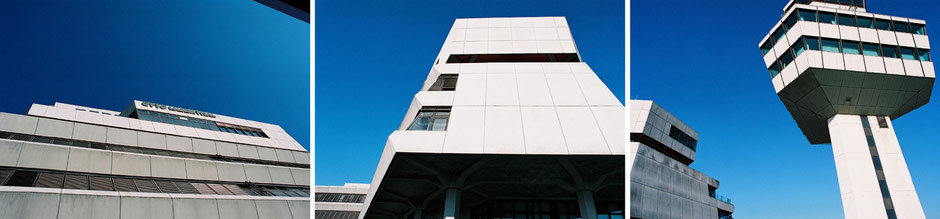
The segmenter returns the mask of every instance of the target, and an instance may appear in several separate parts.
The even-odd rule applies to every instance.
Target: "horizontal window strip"
[[[781,25],[774,30],[769,38],[761,46],[762,53],[766,55],[779,40],[799,21],[803,21],[855,27],[907,33],[918,35],[926,35],[926,29],[925,25],[921,24],[862,16],[827,12],[823,12],[802,8],[797,10],[784,20]]]
[[[931,61],[930,53],[930,49],[924,49],[873,43],[808,36],[801,36],[794,44],[787,49],[785,54],[781,55],[778,59],[774,61],[768,69],[772,77],[774,77],[793,62],[797,56],[808,50],[870,56],[875,56],[889,58],[924,61]]]
[[[155,155],[203,160],[233,162],[252,164],[259,164],[277,166],[301,168],[305,168],[309,169],[311,165],[304,164],[254,159],[216,155],[210,155],[157,149],[101,143],[51,137],[14,133],[4,132],[0,132],[0,139],[9,139],[34,142],[54,144],[69,146],[115,151],[127,152],[139,154]]]
[[[264,184],[220,182],[210,181],[166,179],[147,177],[132,177],[72,172],[43,170],[7,167],[0,167],[0,185],[5,186],[32,187],[85,190],[134,192],[157,193],[209,194],[214,195],[242,195],[263,196],[310,197],[310,188],[301,186]]]
[[[503,62],[580,62],[579,56],[575,53],[529,53],[527,54],[454,54],[450,55],[446,63],[480,63]]]

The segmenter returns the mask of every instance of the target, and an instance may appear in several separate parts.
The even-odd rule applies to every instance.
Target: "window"
[[[418,113],[415,119],[411,125],[407,130],[418,130],[441,131],[445,131],[449,117],[449,115],[451,108],[449,107],[423,107]]]
[[[884,57],[895,58],[900,58],[900,57],[897,51],[897,47],[893,46],[886,45],[882,45],[882,54]]]
[[[817,20],[815,11],[811,11],[805,10],[800,9],[798,13],[799,15],[800,20],[807,21],[816,22]]]
[[[889,21],[884,20],[880,19],[876,19],[875,21],[875,25],[876,29],[883,30],[891,30],[891,26]]]
[[[873,18],[863,17],[857,17],[857,21],[858,27],[873,28],[874,28],[874,23],[872,19]]]
[[[876,56],[881,56],[880,50],[878,45],[876,44],[867,43],[863,43],[863,55]]]
[[[770,72],[772,77],[774,77],[780,73],[781,69],[778,62],[773,62],[775,63],[772,63],[770,68],[769,69]]]
[[[839,25],[852,26],[856,26],[855,16],[853,15],[838,14],[838,23]]]
[[[796,15],[792,15],[788,18],[787,19],[785,23],[786,29],[787,30],[793,29],[791,28],[797,23],[798,19]]]
[[[448,57],[447,63],[478,63],[501,62],[580,62],[579,57],[574,53],[541,53],[539,54],[453,54]]]
[[[831,13],[823,12],[819,12],[818,17],[820,23],[826,23],[833,24],[837,24],[835,14]]]
[[[893,22],[892,26],[894,31],[900,32],[909,33],[909,31],[908,24],[904,22],[893,21]]]
[[[840,48],[839,42],[838,40],[826,39],[822,39],[821,41],[822,47],[822,51],[831,52],[840,52]]]
[[[913,23],[909,25],[911,25],[912,33],[924,35],[925,33],[925,28],[923,25],[917,24],[913,24]]]
[[[431,86],[428,91],[454,91],[456,88],[456,84],[458,76],[457,74],[441,74],[437,79]]]
[[[914,50],[915,49],[903,47],[900,47],[900,51],[901,57],[902,59],[915,60],[916,60]]]
[[[772,40],[767,40],[761,47],[761,49],[762,53],[766,55],[772,48]]]
[[[798,39],[796,43],[793,45],[792,49],[794,53],[795,56],[799,56],[805,49],[805,46],[803,42],[803,39],[801,38],[802,39]]]
[[[919,49],[917,50],[918,56],[918,60],[925,61],[931,61],[930,58],[929,51],[927,50]]]
[[[842,43],[842,47],[843,53],[848,54],[860,54],[859,48],[859,44],[857,42],[847,41],[843,41]]]
[[[781,30],[784,28],[779,28],[773,33],[775,41],[776,42],[780,42],[784,36],[785,35],[784,31]]]
[[[781,66],[781,68],[785,68],[787,66],[793,61],[794,57],[792,53],[791,52],[787,52],[780,58]]]
[[[686,133],[674,126],[671,126],[670,133],[669,131],[669,136],[681,144],[695,151],[696,149],[697,140],[696,140],[690,136]]]
[[[814,37],[805,38],[805,40],[807,45],[807,49],[812,50],[820,50],[819,38]]]

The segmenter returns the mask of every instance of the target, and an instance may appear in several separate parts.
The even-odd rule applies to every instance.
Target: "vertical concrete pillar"
[[[455,219],[459,213],[460,203],[459,204],[460,198],[460,190],[457,188],[448,188],[446,192],[444,210],[443,215],[445,219]]]
[[[839,114],[829,120],[828,124],[843,204],[845,218],[925,218],[922,208],[914,190],[910,175],[902,156],[893,128],[887,119],[880,121],[874,116],[845,115]],[[884,129],[882,125],[888,125]]]
[[[577,192],[577,196],[579,205],[579,209],[581,214],[581,219],[597,219],[596,209],[592,191],[586,190],[581,191]]]

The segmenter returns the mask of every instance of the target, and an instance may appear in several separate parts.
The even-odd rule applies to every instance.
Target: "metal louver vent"
[[[114,187],[115,191],[137,192],[137,189],[132,179],[120,178],[115,178],[113,179]]]
[[[207,185],[217,193],[221,195],[233,195],[233,193],[227,189],[222,185],[218,184],[209,184]]]
[[[55,188],[63,188],[64,174],[58,173],[41,173],[38,180],[37,179],[36,187]]]
[[[111,178],[109,177],[91,176],[90,179],[90,189],[93,190],[113,191],[114,189],[113,187]]]
[[[209,187],[208,185],[201,183],[192,183],[192,186],[201,194],[218,194],[210,188]]]
[[[39,174],[38,172],[30,171],[18,170],[13,172],[11,176],[8,178],[4,184],[4,186],[32,186],[34,182]]]
[[[65,182],[63,188],[66,189],[75,189],[88,190],[89,186],[88,177],[84,175],[73,175],[69,174],[65,176]]]
[[[135,179],[134,181],[137,186],[137,187],[140,192],[144,192],[159,193],[160,191],[154,183],[153,181],[149,180],[139,180]]]
[[[172,183],[174,182],[166,181],[155,181],[160,190],[165,193],[180,193],[180,190]]]
[[[200,192],[196,190],[196,188],[191,184],[187,182],[175,182],[176,187],[179,188],[180,192],[190,194],[199,194]]]

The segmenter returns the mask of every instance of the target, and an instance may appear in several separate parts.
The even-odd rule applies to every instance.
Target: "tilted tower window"
[[[437,79],[431,86],[428,91],[453,91],[456,89],[456,85],[458,77],[458,75],[456,74],[441,74]]]
[[[448,123],[451,107],[447,106],[435,106],[431,107],[424,107],[420,110],[412,123],[407,130],[416,130],[439,131],[446,131],[446,127]]]

